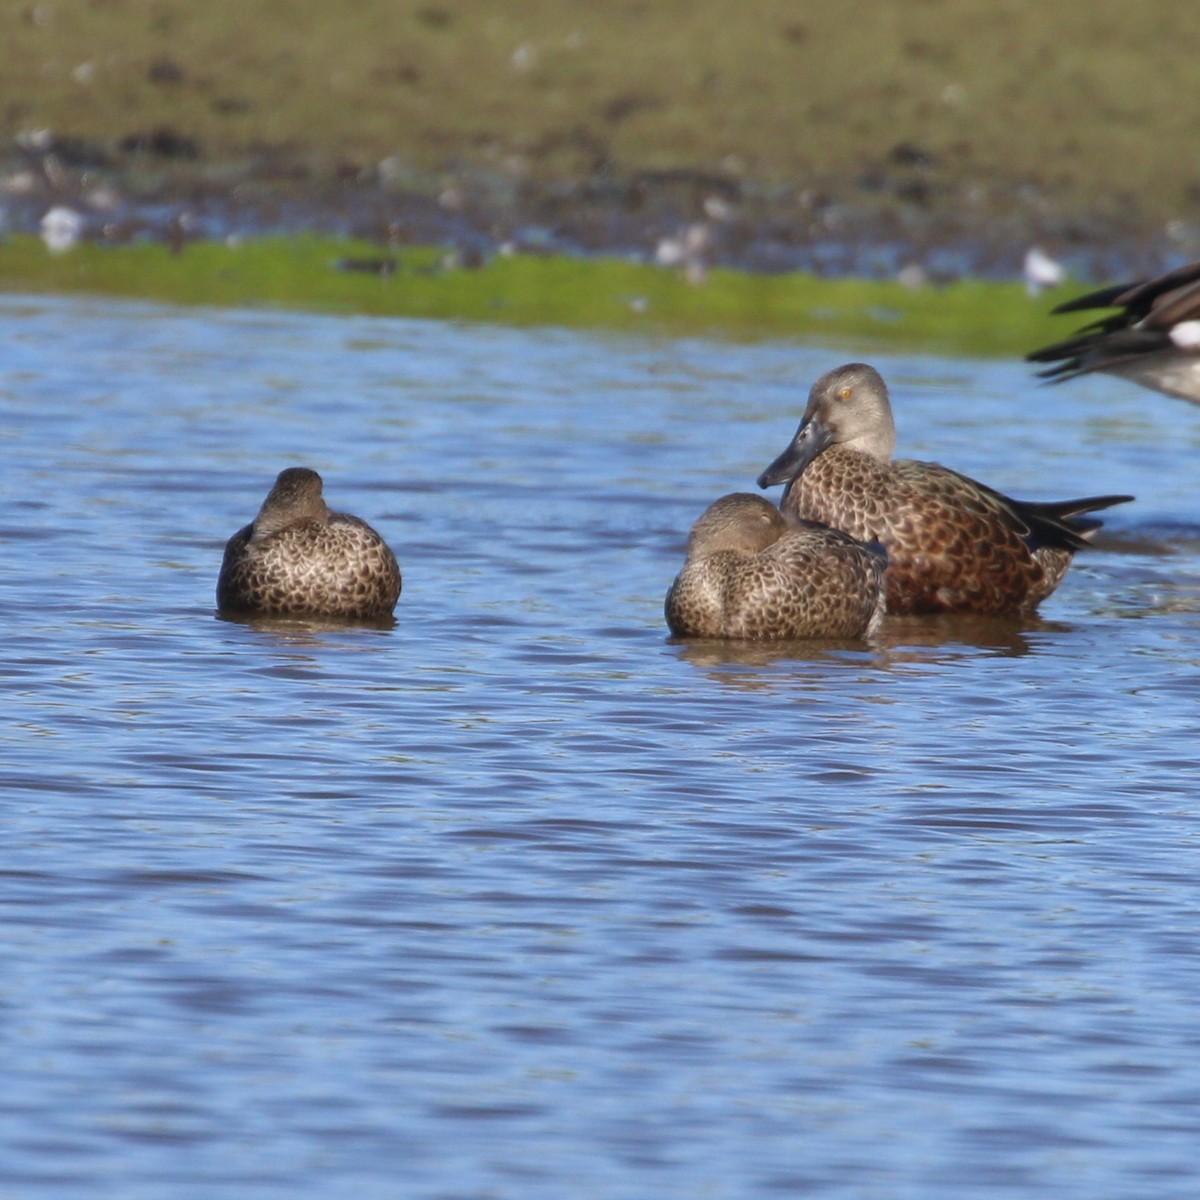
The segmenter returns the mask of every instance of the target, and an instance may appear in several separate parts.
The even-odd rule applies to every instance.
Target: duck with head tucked
[[[718,499],[696,522],[690,534],[686,562],[667,594],[664,613],[671,632],[678,637],[771,640],[811,638],[858,638],[873,632],[882,618],[884,557],[881,548],[865,546],[843,533],[813,523],[790,521],[763,497],[738,492]]]
[[[234,534],[227,544],[217,586],[217,605],[224,612],[370,619],[390,616],[401,592],[401,573],[395,556],[377,532],[358,517],[329,510],[323,498],[321,477],[311,469],[293,466],[280,473],[253,522]]]
[[[1061,583],[1075,552],[1084,547],[1101,522],[1082,515],[1132,500],[1132,496],[1114,495],[1046,503],[1019,502],[937,463],[892,459],[896,433],[886,384],[874,367],[852,362],[827,373],[814,383],[804,417],[791,444],[758,478],[760,488],[786,483],[781,509],[787,514],[828,524],[863,541],[879,541],[887,550],[886,588],[888,613],[970,612],[993,615],[1029,614]]]

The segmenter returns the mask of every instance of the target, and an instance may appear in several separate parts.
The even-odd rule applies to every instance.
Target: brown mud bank
[[[55,204],[78,211],[87,239],[115,242],[312,231],[361,237],[378,244],[439,243],[467,260],[504,246],[533,251],[612,254],[768,272],[802,269],[822,274],[1013,277],[1035,244],[1084,280],[1144,271],[1200,254],[1200,164],[1193,152],[1200,97],[1180,85],[1200,58],[1200,24],[1175,0],[1129,5],[1097,0],[1084,11],[1025,0],[867,0],[851,8],[839,0],[586,4],[579,0],[452,0],[188,4],[180,0],[32,0],[1,17],[5,68],[0,74],[0,207],[6,228],[32,231]]]

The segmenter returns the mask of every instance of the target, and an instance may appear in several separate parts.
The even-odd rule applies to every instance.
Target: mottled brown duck
[[[1078,330],[1072,337],[1029,353],[1027,361],[1052,364],[1038,374],[1057,383],[1094,371],[1111,373],[1152,389],[1200,404],[1200,261],[1149,279],[1106,287],[1060,305],[1053,310],[1054,314],[1119,309]]]
[[[329,510],[323,498],[322,480],[314,470],[293,466],[280,473],[253,522],[234,534],[227,544],[217,586],[217,605],[223,612],[274,615],[305,615],[364,619],[390,616],[401,592],[401,574],[396,558],[377,532],[358,517]]]
[[[717,500],[696,522],[689,537],[686,563],[666,595],[665,614],[671,633],[679,637],[766,640],[813,638],[857,639],[875,630],[883,614],[883,573],[886,560],[881,548],[865,546],[845,534],[813,523],[791,521],[761,496],[737,492]]]
[[[1075,552],[1085,547],[1101,522],[1082,515],[1133,499],[1126,495],[1111,495],[1047,503],[1019,502],[937,463],[892,459],[896,435],[887,387],[878,372],[867,364],[851,363],[827,373],[814,383],[804,417],[791,444],[758,478],[759,487],[787,484],[780,508],[787,514],[833,526],[861,541],[879,541],[887,550],[886,588],[888,613],[970,612],[997,615],[1028,614],[1061,583]]]

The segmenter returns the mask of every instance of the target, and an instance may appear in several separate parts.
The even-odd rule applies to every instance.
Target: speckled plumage
[[[401,591],[401,573],[394,554],[375,530],[356,516],[330,511],[323,500],[321,477],[311,469],[295,467],[281,472],[254,521],[236,533],[227,543],[217,586],[217,605],[222,611],[271,615],[297,614],[349,618],[377,618],[391,615]]]
[[[811,523],[791,523],[763,497],[740,493],[718,499],[696,522],[689,539],[687,561],[666,595],[665,616],[672,634],[683,637],[779,640],[806,638],[857,638],[875,630],[882,616],[884,555],[840,532]]]
[[[895,430],[886,385],[876,370],[864,364],[848,364],[826,374],[814,384],[803,420],[791,445],[758,479],[759,487],[787,483],[780,509],[797,517],[826,523],[864,541],[878,540],[888,551],[887,604],[888,613],[970,612],[995,615],[1030,613],[1062,580],[1074,555],[1100,523],[1080,515],[1133,499],[1128,496],[1095,497],[1055,503],[1022,503],[936,463],[891,459]]]

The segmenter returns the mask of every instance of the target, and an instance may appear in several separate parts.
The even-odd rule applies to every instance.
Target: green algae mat
[[[178,250],[154,242],[115,247],[85,243],[56,256],[32,235],[0,241],[0,291],[32,293],[83,293],[184,304],[277,308],[331,313],[497,322],[680,336],[700,335],[742,340],[793,338],[952,354],[1013,357],[1068,331],[1046,314],[1067,293],[1050,293],[1034,299],[1019,284],[970,281],[911,288],[895,282],[854,279],[827,280],[800,273],[767,276],[716,269],[697,285],[671,269],[616,259],[527,255],[497,256],[472,269],[458,265],[438,249],[421,247],[381,253],[378,246],[317,236],[255,239],[237,243],[193,242]]]

